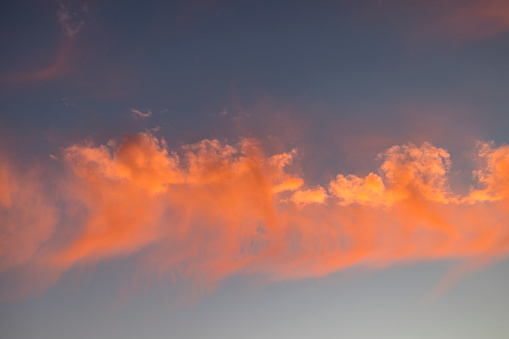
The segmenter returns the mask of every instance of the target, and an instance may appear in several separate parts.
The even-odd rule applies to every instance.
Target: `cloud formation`
[[[330,183],[330,190],[341,200],[340,205],[349,205],[355,203],[374,206],[391,206],[399,201],[408,199],[416,195],[420,195],[427,200],[439,202],[447,204],[456,200],[447,184],[446,174],[450,168],[449,155],[446,150],[435,147],[428,143],[424,143],[420,148],[412,144],[391,147],[384,153],[378,156],[385,159],[379,170],[385,178],[385,183],[379,175],[371,173],[364,179],[353,175],[346,176],[339,174],[335,180]]]
[[[84,17],[88,12],[88,7],[86,2],[81,2],[76,5],[72,6],[69,4],[64,4],[64,2],[59,0],[58,3],[57,17],[58,21],[61,25],[65,33],[69,38],[73,38],[83,27],[85,22]]]
[[[474,172],[474,173],[483,189],[477,190],[472,190],[470,194],[466,199],[472,203],[479,202],[492,202],[505,200],[509,195],[509,183],[507,174],[509,171],[509,146],[505,145],[495,149],[493,143],[481,143],[479,146],[479,155],[485,163],[485,167],[484,168]]]
[[[188,283],[198,290],[209,290],[232,274],[261,274],[271,281],[321,276],[355,265],[381,267],[395,263],[450,258],[488,262],[506,257],[509,250],[509,230],[503,221],[509,217],[507,206],[509,195],[509,147],[480,144],[479,155],[486,165],[475,172],[478,183],[467,196],[458,196],[451,191],[447,177],[451,164],[449,152],[425,142],[420,146],[409,144],[391,147],[380,155],[382,162],[378,172],[363,177],[339,174],[326,186],[310,186],[297,174],[287,171],[297,151],[266,156],[257,140],[245,139],[231,145],[214,140],[205,140],[171,151],[165,141],[149,133],[139,133],[111,141],[104,145],[78,144],[63,149],[63,163],[68,173],[61,177],[56,196],[49,197],[36,173],[25,174],[8,166],[4,157],[0,169],[0,192],[1,240],[0,271],[8,275],[8,268],[28,266],[57,275],[77,265],[92,264],[117,257],[134,256],[139,264],[137,275]],[[65,206],[57,211],[58,203]]]
[[[145,113],[142,112],[136,109],[132,108],[131,107],[131,111],[133,115],[138,116],[142,118],[147,118],[151,116],[152,114],[153,113],[149,110]]]

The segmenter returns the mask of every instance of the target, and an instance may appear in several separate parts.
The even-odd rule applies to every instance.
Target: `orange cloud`
[[[452,202],[456,199],[448,187],[446,174],[450,167],[449,155],[446,150],[435,147],[425,142],[420,148],[412,144],[400,146],[394,146],[378,156],[385,159],[379,171],[386,177],[386,185],[378,174],[371,173],[363,179],[353,175],[345,176],[339,174],[335,180],[331,182],[330,188],[334,195],[341,199],[340,205],[348,205],[355,203],[374,206],[390,206],[397,202],[410,198],[415,195],[419,195],[427,200],[445,203]]]
[[[487,165],[476,173],[481,188],[462,198],[452,193],[447,183],[447,175],[451,164],[448,152],[430,144],[393,146],[381,154],[382,163],[378,172],[362,177],[340,174],[325,187],[306,188],[304,180],[287,169],[297,151],[266,156],[257,141],[246,139],[230,146],[215,140],[205,140],[170,151],[165,141],[147,132],[121,138],[100,146],[74,145],[62,150],[68,173],[61,178],[59,199],[74,207],[56,213],[46,196],[37,175],[23,175],[7,166],[0,167],[0,197],[2,224],[1,268],[5,269],[36,260],[39,270],[62,272],[81,263],[91,263],[123,256],[136,256],[141,265],[137,272],[143,277],[184,282],[195,290],[210,290],[220,281],[234,274],[261,274],[272,280],[280,280],[321,276],[354,265],[381,267],[398,262],[452,258],[485,262],[505,258],[509,250],[509,229],[499,222],[507,216],[509,150],[506,146],[496,148],[489,143],[480,147],[480,155]],[[71,229],[65,222],[74,224]],[[39,251],[44,242],[45,250]]]
[[[479,153],[480,158],[485,161],[485,168],[479,170],[474,173],[483,189],[476,190],[472,190],[466,200],[473,203],[478,202],[492,202],[506,199],[509,195],[509,178],[507,174],[509,171],[509,147],[507,145],[494,149],[492,143],[485,143],[480,144]]]
[[[356,203],[364,205],[386,205],[392,203],[392,199],[387,200],[386,189],[381,177],[371,172],[366,178],[360,178],[354,175],[345,176],[341,174],[338,174],[335,180],[330,183],[330,190],[336,197],[340,198],[339,204],[346,206]]]
[[[297,205],[310,204],[317,203],[315,204],[320,204],[324,203],[327,197],[327,194],[324,188],[319,186],[319,187],[312,189],[305,190],[301,190],[297,191],[293,194],[292,199]]]

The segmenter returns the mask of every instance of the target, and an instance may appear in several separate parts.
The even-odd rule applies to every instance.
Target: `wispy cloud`
[[[471,42],[486,39],[507,33],[509,29],[509,2],[505,0],[457,0],[451,1],[429,0],[386,0],[378,2],[379,12],[390,12],[394,15],[398,15],[401,21],[399,26],[405,33],[409,33],[413,41],[428,41]],[[405,17],[401,15],[404,11]]]
[[[48,66],[35,70],[27,70],[4,76],[0,81],[14,83],[37,82],[50,80],[60,78],[69,74],[71,69],[73,54],[76,42],[73,38],[84,26],[84,17],[88,12],[88,8],[86,2],[79,2],[72,5],[60,0],[57,2],[58,8],[56,12],[57,19],[63,29],[65,35],[61,39],[59,48],[56,52],[54,59]]]
[[[147,118],[151,116],[152,116],[152,114],[151,110],[149,110],[145,113],[142,112],[136,109],[132,108],[130,109],[133,115],[138,116],[142,118]]]
[[[65,32],[67,36],[71,38],[75,36],[83,27],[85,23],[84,17],[88,12],[88,7],[86,2],[79,3],[78,5],[74,4],[72,6],[69,4],[64,4],[64,1],[59,0],[58,3],[57,17],[58,21],[61,25]]]
[[[0,248],[0,274],[11,268],[21,266],[33,260],[41,246],[44,242],[50,239],[56,225],[57,215],[50,196],[44,192],[38,171],[36,167],[29,171],[21,172],[14,164],[14,160],[0,153]]]
[[[466,0],[464,1],[458,1],[456,6],[442,19],[438,23],[438,27],[443,29],[443,34],[463,39],[480,39],[489,37],[504,33],[509,31],[509,2],[505,0]]]
[[[17,83],[46,81],[62,77],[68,74],[71,68],[72,53],[74,48],[74,41],[71,39],[66,39],[61,42],[59,49],[56,54],[53,62],[49,65],[41,69],[33,71],[26,71],[6,76],[2,81]]]

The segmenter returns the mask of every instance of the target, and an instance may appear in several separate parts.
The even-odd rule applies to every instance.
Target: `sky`
[[[509,137],[509,0],[352,0],[284,1],[178,0],[171,1],[19,0],[0,4],[0,305],[0,337],[5,339],[156,338],[507,338],[509,306]]]

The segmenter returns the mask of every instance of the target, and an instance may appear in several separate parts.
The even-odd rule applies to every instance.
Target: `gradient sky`
[[[509,309],[509,145],[509,0],[387,0],[257,1],[203,0],[148,1],[20,0],[0,4],[0,308],[0,335],[1,339],[160,338],[507,338]]]

